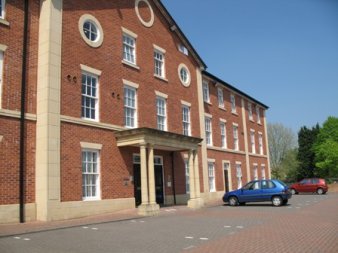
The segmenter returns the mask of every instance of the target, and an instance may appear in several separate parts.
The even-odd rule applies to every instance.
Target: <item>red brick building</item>
[[[225,190],[235,189],[249,180],[256,178],[270,177],[265,114],[267,106],[207,72],[205,64],[161,2],[156,0],[103,1],[75,0],[30,0],[24,1],[0,0],[0,222],[14,222],[28,220],[53,220],[66,219],[137,207],[141,214],[150,215],[157,213],[161,205],[186,204],[192,208],[200,208],[208,201],[219,198]]]

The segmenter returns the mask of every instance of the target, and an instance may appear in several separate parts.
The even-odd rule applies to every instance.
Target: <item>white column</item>
[[[246,162],[246,166],[247,178],[246,182],[249,182],[251,179],[250,166],[249,149],[248,139],[247,126],[246,116],[245,103],[244,99],[243,98],[241,99],[242,113],[243,129],[244,135],[245,153]]]
[[[155,179],[154,156],[154,152],[153,145],[150,144],[148,147],[148,165],[149,183],[149,200],[150,204],[156,204],[156,198]]]
[[[271,175],[270,158],[269,147],[268,142],[267,125],[266,115],[266,111],[264,109],[263,113],[264,119],[263,117],[264,125],[264,135],[265,143],[263,140],[263,145],[265,148],[264,152],[265,151],[266,152],[268,164],[267,168],[268,172],[268,179],[271,179]]]
[[[193,150],[190,150],[189,153],[189,169],[190,191],[190,199],[195,199],[196,197],[195,179],[194,162],[193,154]]]
[[[141,189],[142,201],[142,205],[147,204],[149,203],[148,194],[148,182],[147,177],[148,179],[147,172],[147,164],[146,151],[146,147],[145,145],[141,145],[140,148],[141,170]]]

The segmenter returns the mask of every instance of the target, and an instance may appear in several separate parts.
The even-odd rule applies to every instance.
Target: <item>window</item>
[[[163,53],[156,50],[154,52],[154,71],[156,76],[163,78],[165,78],[164,65],[164,55]]]
[[[237,163],[236,166],[236,171],[237,185],[238,189],[242,187],[242,175],[241,164]]]
[[[188,56],[188,50],[184,45],[180,44],[178,46],[179,51],[184,54]]]
[[[261,170],[261,175],[263,180],[266,179],[265,170],[265,166],[262,165]]]
[[[2,102],[2,98],[3,80],[2,82],[3,76],[3,58],[4,54],[1,50],[0,53],[0,107],[1,109]]]
[[[276,185],[274,184],[275,183],[269,180],[265,180],[263,181],[262,182],[262,189],[272,189],[276,187]]]
[[[206,144],[211,146],[212,144],[212,131],[211,118],[205,117],[205,124],[206,140]]]
[[[5,18],[5,0],[0,0],[0,18],[3,19]]]
[[[255,163],[253,167],[254,175],[254,180],[258,180],[258,169],[256,164]]]
[[[239,146],[238,131],[238,127],[237,125],[233,125],[233,130],[234,146],[234,150],[239,150]]]
[[[259,124],[261,124],[260,111],[260,109],[257,105],[256,108],[257,122]]]
[[[223,89],[219,87],[217,88],[218,102],[219,107],[224,108],[224,104]]]
[[[251,103],[248,103],[248,108],[249,120],[253,121],[251,120],[253,120],[252,105]]]
[[[168,130],[167,129],[166,111],[166,99],[161,97],[157,97],[156,99],[157,115],[157,129],[164,131]]]
[[[260,132],[259,135],[259,152],[262,156],[264,154],[263,149],[263,136]]]
[[[136,89],[132,87],[126,86],[124,88],[124,110],[125,122],[125,126],[129,128],[133,128],[137,127],[136,120]]]
[[[182,84],[186,87],[188,87],[190,85],[191,79],[190,73],[188,68],[185,64],[181,63],[178,67],[178,72],[179,78]]]
[[[209,88],[209,87],[207,82],[203,82],[203,98],[204,102],[210,103]]]
[[[214,192],[216,191],[215,184],[215,170],[214,163],[212,162],[208,162],[208,170],[209,186],[209,190],[210,192]]]
[[[230,98],[231,104],[231,111],[232,113],[236,113],[236,106],[235,95],[231,94]]]
[[[87,73],[82,73],[82,110],[81,114],[82,118],[96,120],[98,120],[98,109],[99,105],[98,100],[98,77],[94,75]]]
[[[83,14],[80,18],[78,24],[79,31],[84,41],[90,46],[95,48],[100,47],[103,41],[103,30],[98,20],[93,16],[89,14]]]
[[[188,160],[186,160],[184,161],[185,165],[185,169],[186,185],[186,192],[187,194],[190,193],[190,184],[189,169],[189,164]]]
[[[82,191],[83,195],[82,195],[84,200],[95,200],[100,199],[100,184],[99,179],[100,167],[99,152],[96,150],[82,150]]]
[[[123,34],[123,60],[124,60],[129,63],[136,65],[136,40],[132,36],[125,34]]]
[[[255,142],[255,132],[256,131],[252,130],[251,129],[250,134],[251,150],[251,151],[254,155],[256,153]]]
[[[191,135],[190,118],[190,107],[183,105],[182,108],[183,124],[183,135],[191,136],[189,135]]]
[[[152,8],[148,1],[149,0],[136,0],[135,3],[135,8],[136,14],[141,23],[146,27],[148,27],[148,28],[152,26],[154,22],[154,13]],[[148,9],[150,12],[150,21],[144,20],[140,14],[139,5],[142,1],[144,5],[145,4],[146,4]]]
[[[223,122],[220,123],[221,139],[221,147],[223,148],[227,148],[226,130],[226,124]]]

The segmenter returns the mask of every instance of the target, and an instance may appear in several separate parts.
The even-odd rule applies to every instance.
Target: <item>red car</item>
[[[314,193],[315,192],[318,194],[324,194],[328,191],[328,187],[325,181],[325,179],[317,178],[306,178],[297,183],[293,184],[289,187],[292,194],[297,194],[300,192],[310,192]]]

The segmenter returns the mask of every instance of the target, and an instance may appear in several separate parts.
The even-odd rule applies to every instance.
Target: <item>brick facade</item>
[[[212,115],[212,125],[213,145],[206,147],[207,158],[203,155],[204,144],[198,147],[198,166],[201,192],[206,199],[219,197],[225,189],[223,161],[228,161],[230,165],[232,188],[237,188],[236,163],[241,163],[243,184],[253,178],[252,164],[258,164],[258,174],[261,178],[261,164],[265,165],[267,178],[269,174],[269,167],[265,124],[265,111],[267,107],[238,90],[207,73],[199,71],[206,67],[160,2],[149,0],[154,16],[154,24],[150,27],[146,27],[135,13],[135,0],[119,1],[60,0],[62,4],[61,69],[54,72],[60,77],[60,181],[60,203],[82,202],[82,172],[81,143],[89,143],[100,146],[100,200],[134,199],[133,168],[133,154],[140,154],[140,148],[135,146],[119,147],[115,133],[124,129],[124,79],[137,85],[137,127],[157,128],[156,105],[156,92],[166,95],[167,132],[183,134],[182,111],[182,103],[190,104],[190,114],[191,136],[205,139],[204,126],[204,113]],[[19,204],[19,166],[21,81],[24,8],[22,1],[6,0],[6,19],[10,26],[0,22],[0,45],[5,45],[3,82],[0,112],[0,178],[0,213],[2,212],[1,205]],[[37,90],[39,49],[39,16],[41,5],[46,1],[30,0],[29,5],[29,22],[27,64],[27,81],[25,153],[25,203],[35,203],[38,193],[35,189],[37,179],[35,171],[37,127],[37,110],[39,95]],[[154,155],[163,157],[163,190],[167,204],[171,204],[174,193],[181,198],[190,199],[186,194],[185,161],[188,156],[187,150],[168,150],[155,147]],[[81,109],[82,65],[101,72],[98,78],[98,121],[81,119]],[[94,16],[99,22],[102,28],[104,38],[100,47],[91,47],[83,39],[79,30],[79,19],[85,14]],[[136,34],[136,67],[123,63],[123,28]],[[165,50],[165,78],[154,77],[154,47],[159,47]],[[211,159],[215,162],[215,179],[217,196],[210,195],[207,185],[205,159]],[[256,151],[259,150],[258,133],[262,133],[263,139],[264,155],[250,154],[250,129],[256,132]],[[180,82],[178,66],[183,63],[190,71],[190,84],[187,88]],[[202,85],[198,75],[209,85],[210,103],[203,103],[200,99]],[[138,5],[139,15],[146,21],[151,19],[151,12],[145,0]],[[227,149],[221,149],[220,126],[221,119],[226,125]],[[238,125],[239,151],[233,151],[233,124]],[[217,87],[223,88],[224,109],[218,108]],[[231,113],[230,94],[236,95],[236,113]],[[248,120],[248,101],[252,104],[254,121]],[[257,123],[255,105],[260,107],[261,124]],[[187,56],[178,50],[180,44],[185,45],[189,52]],[[249,167],[251,177],[246,173]]]

